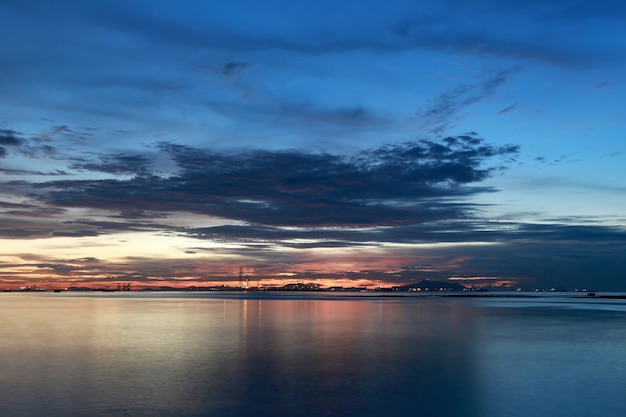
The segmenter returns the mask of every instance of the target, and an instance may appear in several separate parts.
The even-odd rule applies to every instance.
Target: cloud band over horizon
[[[286,276],[293,280],[317,280],[321,282],[396,285],[425,279],[466,281],[467,285],[537,285],[544,274],[546,283],[560,278],[546,274],[565,257],[575,257],[574,242],[584,237],[600,258],[609,257],[616,244],[623,248],[626,233],[622,228],[590,225],[574,227],[558,223],[538,225],[484,218],[480,205],[470,202],[471,197],[499,190],[479,184],[505,169],[521,152],[516,145],[492,146],[474,133],[434,141],[426,140],[386,145],[349,154],[320,153],[301,150],[213,150],[163,142],[133,155],[92,153],[73,159],[67,171],[80,178],[94,172],[107,178],[42,181],[13,180],[5,183],[13,192],[13,200],[20,193],[22,202],[0,201],[3,216],[0,238],[40,241],[64,239],[75,258],[70,260],[51,259],[43,254],[14,253],[14,260],[0,262],[0,280],[5,283],[98,284],[128,281],[147,286],[231,282],[239,265],[253,269],[258,278],[274,282]],[[123,247],[128,236],[136,236],[137,241],[171,238],[173,242],[186,241],[174,250],[158,247],[156,252],[99,259],[81,245],[118,236]],[[547,250],[555,252],[544,263],[545,272],[526,263]],[[159,163],[167,159],[168,173],[162,173]],[[585,286],[584,278],[567,280]],[[585,264],[580,258],[572,264]]]
[[[467,2],[456,0],[278,1],[267,4],[238,0],[226,2],[80,1],[0,1],[0,245],[0,288],[33,284],[53,286],[80,285],[107,286],[130,281],[145,287],[232,282],[241,266],[264,282],[312,281],[350,285],[389,285],[432,279],[476,285],[534,288],[588,288],[626,291],[625,232],[626,125],[623,110],[626,33],[626,5],[612,0],[584,1]]]

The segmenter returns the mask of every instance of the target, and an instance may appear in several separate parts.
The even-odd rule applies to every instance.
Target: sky
[[[326,286],[393,286],[429,280],[456,282],[471,287],[593,289],[599,291],[626,291],[626,81],[626,4],[620,0],[430,1],[375,0],[357,1],[158,1],[0,0],[0,289],[34,285],[50,288],[70,286],[113,287],[121,281],[139,287],[234,284],[242,267],[254,285],[313,282]]]

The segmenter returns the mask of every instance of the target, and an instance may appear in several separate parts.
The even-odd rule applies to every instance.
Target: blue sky
[[[626,5],[618,1],[343,1],[231,1],[227,3],[191,1],[34,1],[0,1],[0,197],[1,225],[0,286],[72,283],[79,285],[131,281],[145,285],[227,282],[244,266],[261,281],[282,279],[361,285],[393,284],[432,279],[474,284],[626,290],[625,171],[626,131],[625,92]]]

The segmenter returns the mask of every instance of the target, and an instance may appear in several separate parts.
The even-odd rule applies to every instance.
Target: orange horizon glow
[[[65,290],[72,287],[81,288],[90,288],[100,290],[107,289],[116,290],[119,285],[130,284],[132,290],[146,290],[154,288],[167,287],[178,289],[192,288],[221,287],[257,289],[267,289],[278,288],[292,284],[313,284],[325,289],[336,287],[370,289],[378,287],[388,288],[396,286],[406,285],[406,283],[393,283],[377,280],[336,280],[314,279],[305,280],[291,279],[271,279],[267,280],[250,280],[246,283],[238,280],[220,281],[203,281],[191,280],[187,281],[173,280],[166,280],[149,284],[140,282],[126,281],[121,280],[104,282],[95,281],[91,282],[62,281],[46,282],[40,281],[36,282],[32,281],[26,282],[22,281],[10,283],[6,281],[0,286],[0,290],[15,290],[21,288],[42,288],[48,290],[60,289]]]
[[[130,283],[133,290],[142,290],[160,287],[184,288],[193,287],[216,287],[225,286],[235,288],[241,285],[238,276],[241,267],[242,280],[248,277],[248,287],[252,289],[281,287],[288,284],[315,284],[325,289],[335,287],[373,289],[377,287],[387,288],[406,285],[427,279],[433,281],[456,281],[471,289],[489,286],[506,286],[507,278],[473,279],[442,275],[444,271],[463,270],[463,264],[472,258],[458,255],[449,256],[446,251],[453,247],[488,245],[482,242],[411,244],[379,244],[368,247],[320,248],[294,249],[278,244],[270,250],[261,250],[257,253],[238,254],[238,244],[206,241],[154,234],[121,233],[112,235],[78,238],[58,237],[25,241],[5,241],[7,250],[1,257],[0,289],[14,290],[23,287],[38,287],[52,290],[73,287],[116,290],[118,285]]]
[[[264,290],[281,288],[287,285],[301,284],[306,285],[317,285],[320,289],[341,288],[355,288],[368,289],[401,287],[411,284],[411,282],[393,282],[381,280],[361,279],[326,279],[322,278],[310,279],[299,279],[295,277],[286,279],[261,279],[213,281],[201,281],[193,279],[185,280],[164,280],[148,283],[137,281],[122,280],[108,281],[43,281],[5,280],[0,286],[0,290],[38,289],[51,290],[66,290],[70,288],[82,288],[98,290],[116,290],[125,285],[130,284],[131,291],[139,291],[169,287],[173,289],[206,288],[220,288],[224,287],[236,289]],[[488,281],[474,282],[481,278],[470,278],[466,279],[454,277],[449,278],[437,280],[429,279],[432,281],[457,282],[469,289],[494,288],[512,288],[520,283],[509,279],[492,279]]]

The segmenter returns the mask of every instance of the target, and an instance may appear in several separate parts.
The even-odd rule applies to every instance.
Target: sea
[[[576,297],[570,294],[532,297],[489,296],[485,297],[400,296],[395,294],[361,293],[238,292],[126,292],[0,293],[0,416],[23,417],[114,417],[339,416],[527,417],[531,416],[574,417],[626,417],[626,300],[600,297]]]

